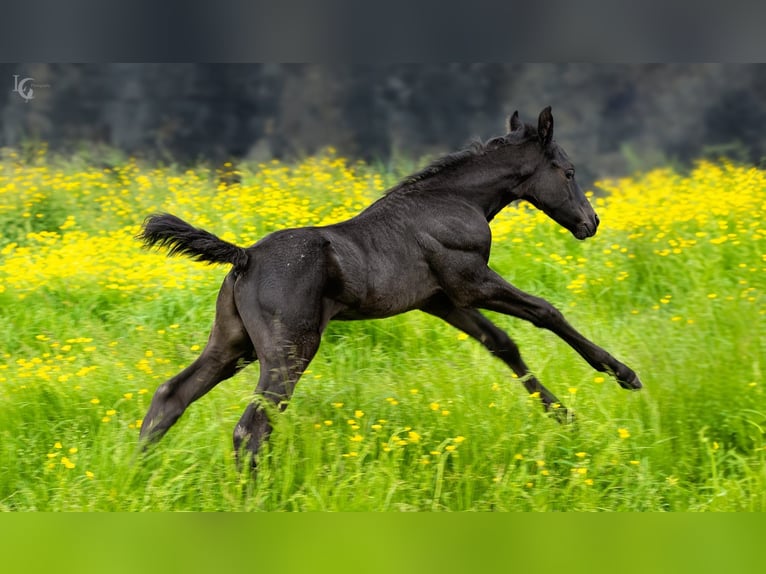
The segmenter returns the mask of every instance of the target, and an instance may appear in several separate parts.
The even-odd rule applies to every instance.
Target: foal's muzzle
[[[593,236],[596,234],[599,223],[598,215],[594,213],[593,218],[582,222],[572,231],[573,235],[580,241]]]

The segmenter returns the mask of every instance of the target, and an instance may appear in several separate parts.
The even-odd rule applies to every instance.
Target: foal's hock
[[[215,319],[206,348],[191,365],[164,383],[156,390],[141,430],[142,440],[159,440],[194,401],[253,361],[260,361],[260,374],[255,394],[285,409],[295,386],[318,349],[322,333],[330,320],[383,318],[416,309],[435,315],[476,339],[512,369],[529,393],[538,393],[544,408],[565,421],[567,411],[528,369],[512,339],[477,310],[484,309],[518,317],[557,334],[597,370],[611,374],[624,389],[642,388],[636,373],[578,332],[551,303],[515,288],[488,267],[491,239],[489,221],[514,200],[527,200],[581,240],[594,236],[600,221],[575,179],[575,168],[562,148],[553,139],[553,120],[549,106],[539,114],[537,126],[522,123],[516,111],[510,118],[507,134],[447,156],[408,177],[355,217],[329,226],[288,229],[275,232],[246,248],[229,243],[168,213],[149,216],[139,237],[148,246],[166,247],[171,255],[179,254],[210,263],[225,263],[232,266],[218,294]],[[234,449],[245,448],[254,456],[272,428],[264,405],[254,402],[248,406],[234,430]]]

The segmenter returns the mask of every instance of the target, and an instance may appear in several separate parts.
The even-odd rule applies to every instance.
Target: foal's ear
[[[538,121],[538,137],[543,147],[547,147],[551,142],[553,135],[553,118],[551,112],[551,107],[547,106],[540,114]]]
[[[514,132],[520,129],[523,130],[524,126],[523,122],[520,120],[518,111],[514,111],[512,115],[509,120],[509,132]]]

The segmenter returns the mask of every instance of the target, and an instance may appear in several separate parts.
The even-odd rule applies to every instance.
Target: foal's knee
[[[535,306],[531,312],[531,321],[536,327],[547,328],[560,324],[564,321],[564,316],[556,307],[544,300],[540,300]]]

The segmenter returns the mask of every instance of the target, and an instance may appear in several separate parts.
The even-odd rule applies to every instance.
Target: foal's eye
[[[567,179],[571,180],[572,179],[573,179],[575,174],[575,170],[573,169],[567,169],[565,173]]]

